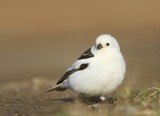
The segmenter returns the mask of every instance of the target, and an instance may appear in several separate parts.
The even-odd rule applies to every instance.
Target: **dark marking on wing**
[[[62,82],[66,79],[72,74],[78,71],[79,71],[83,70],[87,68],[89,64],[81,64],[79,68],[77,69],[73,69],[65,73],[57,83],[58,84],[62,83]]]
[[[79,70],[83,70],[88,67],[89,64],[88,63],[86,64],[81,64],[79,68],[77,69]]]
[[[91,51],[91,48],[90,48],[82,54],[78,59],[78,60],[92,58],[90,57],[94,57],[94,55]]]

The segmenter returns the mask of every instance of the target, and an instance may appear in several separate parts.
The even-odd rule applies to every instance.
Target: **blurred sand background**
[[[108,33],[117,38],[121,46],[121,48],[127,63],[127,73],[126,80],[135,81],[136,85],[149,79],[149,84],[151,84],[155,81],[159,80],[160,58],[160,13],[159,15],[160,8],[159,6],[160,2],[155,0],[149,2],[145,0],[137,1],[96,1],[88,0],[90,1],[40,1],[32,1],[1,1],[0,8],[0,79],[1,81],[30,78],[36,76],[40,76],[54,78],[54,76],[61,76],[68,66],[83,52],[95,42],[95,39],[99,34]],[[138,80],[134,79],[138,78]]]
[[[127,72],[125,81],[122,86],[128,86],[134,88],[132,89],[138,88],[154,86],[159,86],[160,82],[160,12],[160,1],[156,0],[148,1],[150,0],[145,0],[137,1],[139,0],[129,1],[125,0],[121,1],[94,1],[96,0],[80,1],[71,0],[63,1],[57,1],[29,0],[25,1],[19,0],[1,0],[0,3],[0,83],[4,88],[11,82],[27,81],[34,78],[49,79],[46,84],[49,87],[51,83],[55,83],[69,66],[87,49],[94,43],[97,36],[104,33],[110,34],[117,38],[120,44],[122,53],[124,54],[127,66]],[[42,90],[46,90],[45,86]]]

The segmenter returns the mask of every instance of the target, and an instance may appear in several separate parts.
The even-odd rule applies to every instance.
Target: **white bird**
[[[92,96],[101,96],[100,98],[105,101],[105,96],[109,93],[113,91],[120,85],[124,78],[125,77],[126,67],[125,61],[122,54],[121,53],[119,45],[116,39],[110,35],[106,34],[104,34],[97,37],[95,45],[94,45],[82,54],[78,59],[66,72],[60,79],[57,83],[57,85],[47,90],[46,92],[49,92],[55,90],[59,91],[63,91],[67,89],[70,89],[78,93],[86,94]]]

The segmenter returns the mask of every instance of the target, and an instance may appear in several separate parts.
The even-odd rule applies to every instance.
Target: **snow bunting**
[[[63,91],[67,89],[70,89],[76,92],[89,95],[92,96],[104,96],[109,93],[113,91],[120,85],[124,78],[125,77],[126,67],[124,59],[120,51],[120,48],[118,43],[116,39],[110,35],[105,34],[97,37],[95,45],[94,45],[82,54],[78,59],[66,72],[60,79],[57,83],[57,85],[47,90],[46,92],[49,92],[55,90],[59,91]],[[101,98],[104,99],[104,97]]]

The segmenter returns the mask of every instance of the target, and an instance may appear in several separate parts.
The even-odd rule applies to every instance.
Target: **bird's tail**
[[[59,91],[63,91],[67,89],[63,87],[62,88],[62,83],[59,84],[54,86],[45,91],[46,92],[50,92],[55,90]]]

